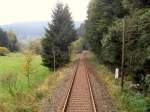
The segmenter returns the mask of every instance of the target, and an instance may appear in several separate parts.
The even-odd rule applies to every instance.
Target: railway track
[[[93,94],[91,85],[89,77],[89,73],[85,59],[79,59],[76,63],[72,80],[70,84],[69,90],[67,94],[67,96],[65,102],[63,106],[62,112],[97,112],[96,109],[96,107]]]

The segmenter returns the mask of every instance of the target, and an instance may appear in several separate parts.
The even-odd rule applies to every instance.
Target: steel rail
[[[94,112],[97,112],[96,105],[94,98],[94,94],[93,93],[91,84],[89,76],[89,73],[86,62],[84,62],[84,63],[86,70],[87,76],[86,74],[87,77],[89,89],[91,100]]]
[[[71,82],[69,88],[65,101],[64,106],[63,104],[62,112],[66,112],[67,110],[67,108],[71,94],[73,87],[76,76],[78,69],[80,61],[80,58],[77,62],[77,64],[75,68],[73,77]],[[90,97],[93,109],[93,112],[97,112],[96,107],[95,101],[94,100],[94,96],[92,90],[91,83],[89,77],[89,72],[87,68],[87,64],[84,62],[83,62],[85,67],[85,71],[87,75],[86,76],[88,84],[90,95]]]
[[[75,79],[77,72],[80,60],[81,59],[77,60],[77,65],[76,66],[73,74],[74,74],[70,85],[69,90],[67,94],[67,96],[65,100],[65,102],[63,106],[62,112],[66,112],[67,107],[71,93]]]

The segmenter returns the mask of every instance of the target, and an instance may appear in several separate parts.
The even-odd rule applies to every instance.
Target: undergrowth
[[[120,86],[120,82],[119,80],[115,80],[114,75],[114,73],[113,73],[105,66],[101,64],[100,65],[93,54],[92,56],[92,60],[91,60],[94,65],[96,65],[96,67],[98,74],[97,74],[99,79],[104,82],[107,88],[110,95],[115,102],[115,104],[117,107],[119,112],[150,112],[150,99],[143,96],[141,93],[132,91],[133,90],[126,89],[125,88],[122,92]]]

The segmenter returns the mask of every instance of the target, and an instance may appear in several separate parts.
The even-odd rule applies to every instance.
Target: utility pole
[[[55,49],[53,47],[52,51],[53,49],[52,53],[53,51],[53,64],[54,74],[55,72],[56,64],[55,53]]]
[[[124,64],[125,50],[125,17],[122,21],[123,25],[123,29],[122,38],[122,56],[121,69],[121,88],[123,91],[124,83]]]

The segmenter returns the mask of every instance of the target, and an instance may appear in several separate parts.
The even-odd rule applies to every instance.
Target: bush
[[[10,72],[11,73],[8,73],[2,76],[0,80],[1,83],[0,84],[2,84],[2,86],[6,88],[6,89],[9,93],[10,95],[15,96],[15,92],[17,88],[16,89],[17,76],[16,72],[15,74]]]
[[[131,90],[124,88],[124,91],[120,91],[121,87],[120,89],[120,81],[118,81],[114,80],[114,75],[106,66],[99,64],[98,63],[96,57],[97,56],[93,56],[92,61],[94,62],[92,63],[96,65],[97,72],[98,70],[98,75],[97,75],[99,80],[101,81],[106,85],[108,92],[111,96],[114,101],[114,102],[117,107],[119,112],[149,112],[150,110],[150,99],[148,97],[144,97],[144,95],[143,95],[139,92],[135,92]],[[144,80],[145,80],[145,85],[148,89],[149,81],[149,76],[148,74]]]
[[[9,52],[9,50],[8,49],[4,47],[0,47],[0,56],[4,56],[8,54]]]
[[[119,99],[122,104],[124,104],[125,108],[129,109],[128,110],[128,111],[133,112],[148,112],[148,100],[146,100],[146,98],[139,93],[135,93],[131,91],[127,90],[123,91],[120,95],[120,98]]]
[[[36,97],[36,99],[41,100],[44,96],[44,92],[39,90],[38,92],[38,89],[35,93]]]
[[[73,57],[75,57],[76,54],[81,53],[84,49],[84,42],[85,44],[84,39],[83,37],[79,37],[79,39],[73,42],[70,47],[70,53],[72,54],[69,54]]]
[[[149,97],[150,95],[150,74],[147,74],[144,78],[143,76],[142,85],[144,90],[144,94],[148,95]]]
[[[34,74],[33,73],[33,68],[32,64],[33,60],[33,55],[32,51],[28,51],[24,53],[24,57],[23,70],[24,75],[27,77],[28,81],[28,87],[32,86],[30,84],[31,78],[30,80],[30,75]]]
[[[33,111],[32,110],[32,106],[34,102],[33,103],[33,99],[32,95],[29,95],[23,92],[18,92],[17,95],[16,99],[14,101],[15,106],[14,107],[14,112],[35,112]]]

